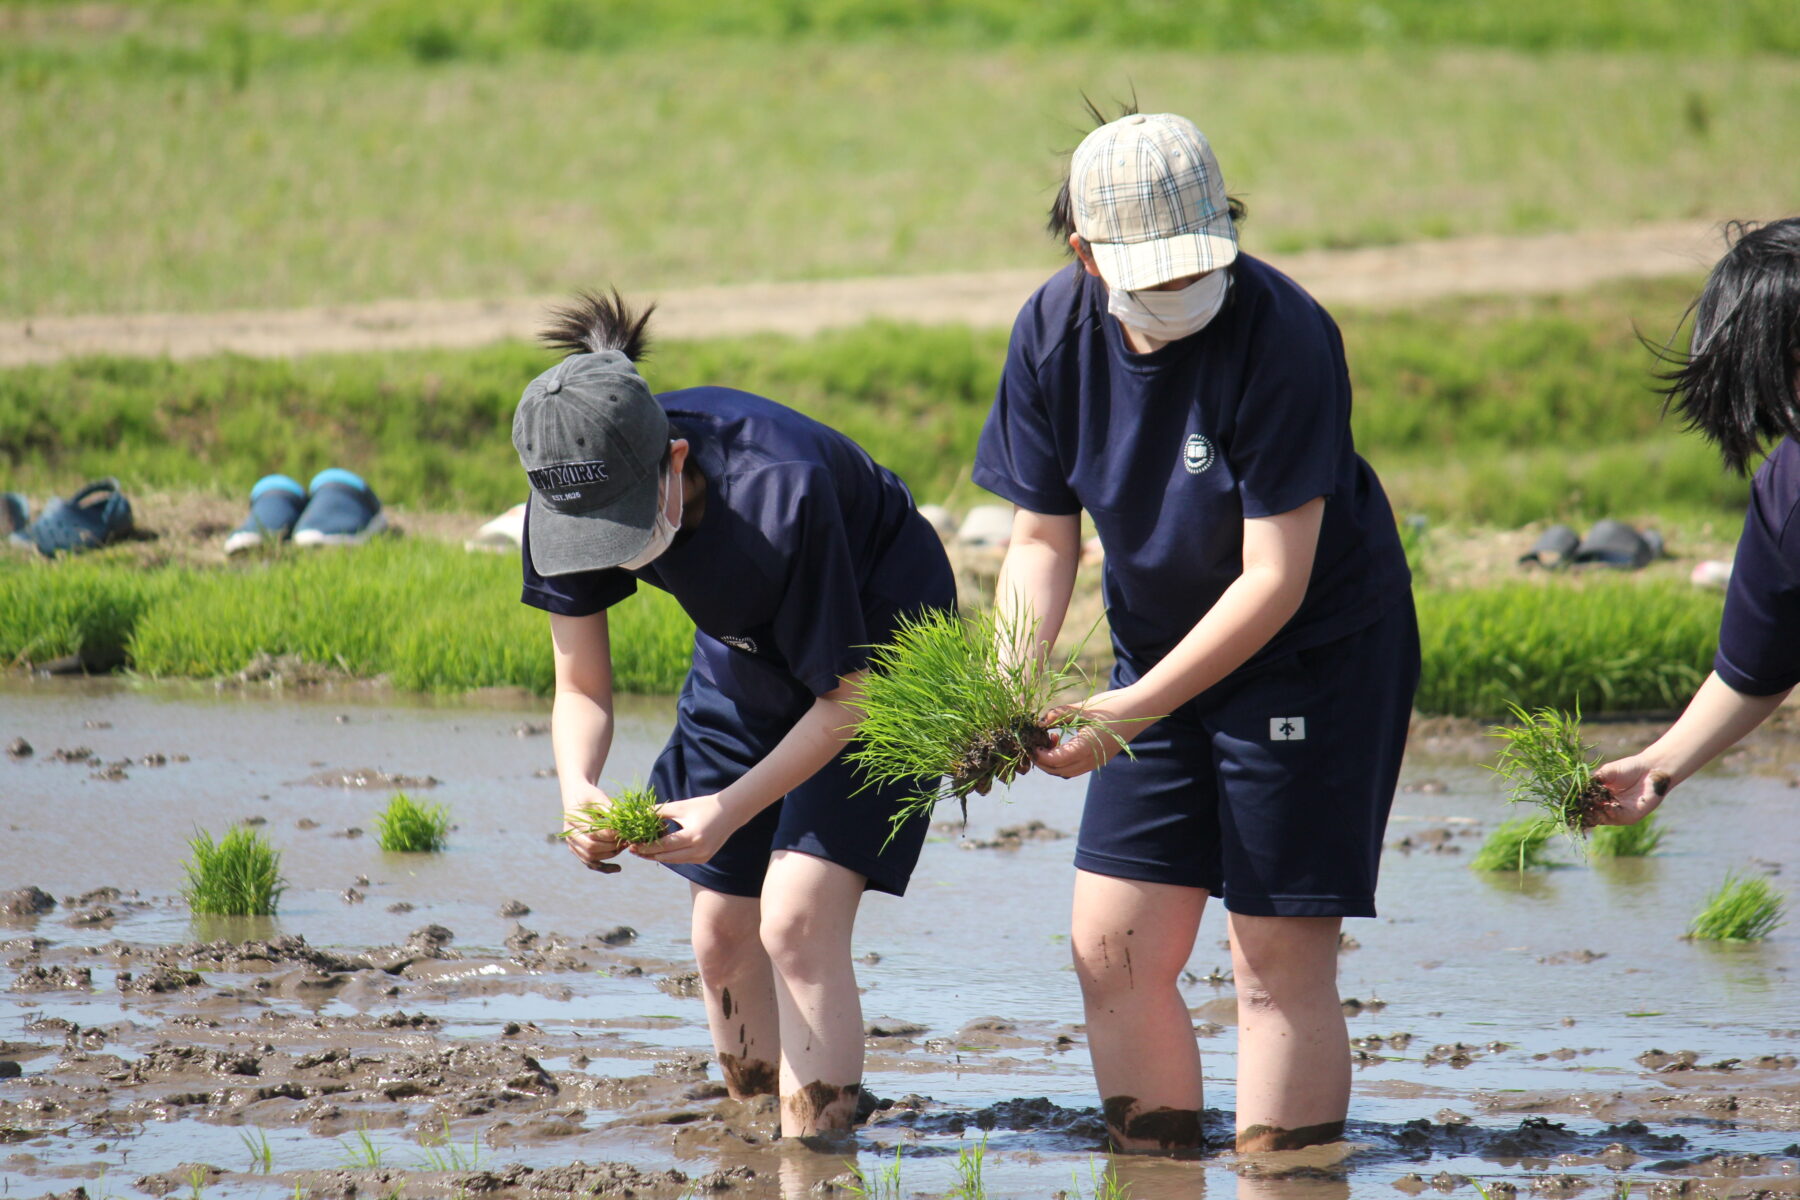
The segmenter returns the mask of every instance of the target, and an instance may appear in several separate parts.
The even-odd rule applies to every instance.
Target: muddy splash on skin
[[[778,1093],[778,1069],[775,1063],[720,1052],[717,1057],[730,1097],[741,1100],[763,1095],[772,1095]]]
[[[1345,1123],[1340,1120],[1289,1129],[1270,1125],[1252,1125],[1239,1132],[1236,1137],[1236,1148],[1239,1153],[1270,1151],[1296,1150],[1340,1140],[1344,1136]]]
[[[1200,1111],[1163,1107],[1147,1110],[1139,1110],[1137,1097],[1117,1095],[1104,1099],[1102,1107],[1105,1121],[1116,1147],[1129,1152],[1129,1143],[1153,1143],[1162,1151],[1183,1154],[1199,1154],[1205,1147]]]
[[[780,1106],[784,1136],[836,1139],[846,1138],[856,1121],[866,1093],[860,1083],[837,1085],[820,1080],[816,1080],[781,1098]],[[790,1128],[797,1131],[793,1134],[785,1133]]]

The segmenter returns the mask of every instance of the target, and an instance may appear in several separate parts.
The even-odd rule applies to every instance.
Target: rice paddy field
[[[1338,311],[1355,387],[1354,433],[1404,523],[1426,663],[1383,860],[1379,919],[1347,923],[1339,970],[1355,1074],[1346,1140],[1309,1151],[1233,1155],[1237,1005],[1223,923],[1209,914],[1181,985],[1205,1059],[1207,1153],[1192,1161],[1107,1155],[1065,938],[1081,789],[1033,772],[934,826],[908,899],[869,897],[854,948],[876,1112],[841,1144],[781,1143],[772,1105],[727,1098],[698,1000],[685,883],[639,860],[606,877],[581,870],[564,847],[547,727],[554,672],[543,615],[519,604],[516,558],[463,550],[462,537],[525,494],[508,427],[522,385],[551,361],[537,346],[170,360],[107,355],[0,369],[0,488],[42,500],[111,475],[139,505],[134,538],[73,560],[0,555],[0,1197],[563,1197],[568,1196],[1355,1200],[1378,1196],[1800,1196],[1800,1087],[1792,891],[1800,726],[1792,707],[1670,795],[1652,828],[1548,836],[1514,827],[1488,726],[1516,706],[1576,711],[1603,759],[1646,745],[1710,670],[1722,595],[1687,583],[1695,563],[1731,557],[1748,487],[1661,410],[1653,345],[1685,345],[1684,315],[1709,263],[1669,278]],[[1245,248],[1273,254],[1792,214],[1800,112],[1800,10],[1777,0],[1533,0],[1201,1],[577,0],[0,0],[0,321],[22,336],[40,319],[537,296],[616,282],[630,298],[716,284],[1059,267],[1041,223],[1089,97],[1194,114],[1250,211]],[[815,334],[666,341],[644,367],[657,390],[720,382],[763,393],[849,432],[927,501],[960,513],[992,500],[966,479],[1006,346],[1004,329],[876,321]],[[254,479],[330,466],[368,477],[401,531],[349,552],[222,554]],[[693,629],[674,601],[646,588],[610,614],[619,714],[607,783],[642,781],[668,731]],[[1523,570],[1516,559],[1547,525],[1613,518],[1662,533],[1670,556],[1639,572]],[[966,603],[984,603],[997,559],[958,552]],[[1098,616],[1097,571],[1085,568],[1076,604]]]

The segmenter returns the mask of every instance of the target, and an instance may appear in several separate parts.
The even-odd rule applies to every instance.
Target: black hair
[[[1669,369],[1658,373],[1666,409],[1678,409],[1687,424],[1717,444],[1727,466],[1743,475],[1768,444],[1785,436],[1800,439],[1800,217],[1762,224],[1734,221],[1724,227],[1729,248],[1712,270],[1700,295],[1683,315],[1682,324],[1692,319],[1691,347],[1685,355],[1668,345],[1646,344]]]
[[[615,287],[609,295],[594,291],[578,291],[574,303],[550,310],[550,323],[538,335],[542,342],[569,355],[616,350],[635,363],[648,355],[650,342],[647,326],[656,306],[652,302],[640,312],[633,312]]]
[[[1074,251],[1068,245],[1069,236],[1076,233],[1068,167],[1065,166],[1063,177],[1049,212],[1046,229],[1071,255]],[[1082,92],[1082,102],[1094,129],[1140,111],[1135,89],[1130,100],[1117,102],[1118,113],[1109,118],[1089,96]],[[1227,210],[1234,227],[1244,222],[1248,215],[1247,205],[1239,197],[1227,195]]]

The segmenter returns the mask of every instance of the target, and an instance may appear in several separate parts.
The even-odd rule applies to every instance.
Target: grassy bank
[[[1612,287],[1569,297],[1444,303],[1427,313],[1340,313],[1356,392],[1354,423],[1358,447],[1379,471],[1400,513],[1422,512],[1437,521],[1514,527],[1545,519],[1680,517],[1737,521],[1748,491],[1743,481],[1722,474],[1712,450],[1661,418],[1660,399],[1649,391],[1652,357],[1636,340],[1634,328],[1666,338],[1697,286],[1692,280]],[[67,492],[87,478],[117,474],[129,489],[201,490],[239,498],[262,473],[280,470],[302,479],[333,462],[364,473],[388,502],[419,508],[496,511],[518,501],[524,489],[510,443],[510,419],[522,385],[553,359],[543,351],[517,344],[475,350],[317,356],[295,361],[219,358],[182,362],[96,359],[0,372],[0,471],[8,489]],[[847,432],[903,476],[921,500],[971,504],[982,497],[964,480],[1005,353],[1003,332],[873,325],[802,340],[768,337],[665,344],[645,364],[652,385],[662,390],[724,382],[779,399]]]
[[[343,553],[289,554],[265,561],[208,568],[143,566],[124,551],[102,551],[81,560],[52,563],[15,559],[0,560],[0,663],[30,663],[78,654],[97,662],[118,662],[149,677],[229,677],[262,655],[287,655],[356,677],[386,676],[399,689],[451,692],[491,686],[518,686],[544,695],[553,681],[545,617],[519,604],[516,562],[425,541],[394,540]],[[1421,589],[1418,596],[1424,651],[1420,711],[1491,718],[1503,714],[1507,702],[1580,708],[1586,714],[1676,708],[1706,674],[1715,643],[1721,599],[1677,584],[1607,576],[1462,590]],[[622,691],[672,692],[685,670],[692,628],[677,606],[661,593],[647,588],[612,612],[616,681]]]
[[[1221,35],[1240,24],[1262,27],[1273,5],[1237,6],[1224,26],[1157,4],[1232,52],[1173,52],[1164,37],[954,45],[802,38],[775,47],[754,38],[662,41],[581,56],[522,42],[501,53],[452,52],[437,61],[347,49],[355,38],[296,33],[307,21],[258,7],[248,29],[122,12],[120,30],[53,19],[59,8],[33,5],[0,32],[0,212],[0,315],[260,308],[387,298],[538,294],[614,278],[635,287],[974,269],[1055,261],[1040,226],[1066,151],[1082,133],[1079,95],[1138,95],[1146,106],[1193,113],[1216,142],[1227,181],[1251,204],[1248,245],[1270,249],[1385,243],[1454,234],[1604,227],[1701,215],[1775,215],[1789,210],[1800,123],[1765,119],[1800,106],[1800,57],[1729,56],[1716,31],[1736,27],[1701,8],[1685,9],[1677,33],[1602,41],[1639,50],[1534,52],[1401,43],[1344,51],[1338,41]],[[341,4],[331,17],[387,38],[382,7]],[[791,5],[790,14],[889,10],[903,26],[911,5]],[[1758,51],[1798,23],[1786,8],[1755,31]],[[1594,39],[1531,36],[1529,45],[1590,45]],[[1415,2],[1407,10],[1486,8]]]

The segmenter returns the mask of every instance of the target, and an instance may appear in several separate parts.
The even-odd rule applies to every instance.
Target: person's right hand
[[[1605,764],[1596,769],[1595,778],[1611,792],[1611,798],[1596,805],[1592,815],[1592,824],[1631,825],[1646,817],[1658,807],[1672,786],[1671,777],[1667,771],[1653,766],[1639,754]]]
[[[564,830],[569,831],[565,840],[572,853],[589,869],[602,873],[617,873],[622,869],[620,865],[606,861],[619,855],[626,847],[609,832],[588,832],[584,824],[577,824],[570,816],[589,808],[603,809],[611,803],[609,797],[595,786],[580,795],[564,799]]]

